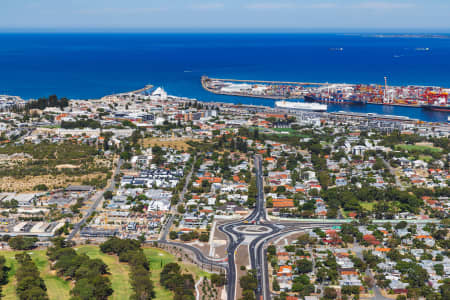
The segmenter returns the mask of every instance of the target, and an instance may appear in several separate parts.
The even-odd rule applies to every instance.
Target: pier
[[[306,83],[294,82],[272,81],[249,80],[231,79],[226,79],[210,78],[203,75],[201,79],[202,87],[206,90],[212,93],[231,96],[241,96],[259,98],[280,100],[295,99],[299,99],[303,97],[303,86],[321,86],[325,84],[321,83]],[[233,84],[236,86],[239,83],[253,85],[258,85],[265,90],[264,91],[260,90],[253,91],[232,90]],[[227,85],[229,83],[229,91],[222,87]]]
[[[330,83],[322,83],[302,82],[278,81],[274,81],[254,80],[230,79],[208,78],[210,77],[204,76],[202,78],[202,83],[207,80],[212,81],[234,82],[236,82],[260,84],[283,85],[289,85],[310,86],[325,86],[329,84]]]
[[[127,93],[130,93],[137,94],[142,93],[148,90],[151,90],[153,87],[153,85],[149,84],[144,87],[140,89],[133,91]]]

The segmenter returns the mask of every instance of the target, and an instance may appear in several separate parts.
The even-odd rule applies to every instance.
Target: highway
[[[92,198],[93,203],[92,205],[84,216],[74,227],[68,236],[66,240],[71,241],[80,230],[87,220],[97,208],[100,203],[103,199],[103,193],[107,191],[114,191],[115,185],[115,178],[117,174],[119,174],[123,161],[122,159],[119,159],[115,170],[112,176],[109,186],[103,191],[101,190],[96,192],[96,193]]]

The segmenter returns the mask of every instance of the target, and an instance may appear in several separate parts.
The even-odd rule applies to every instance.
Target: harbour
[[[448,100],[450,89],[446,88],[431,86],[417,86],[413,85],[405,86],[389,86],[387,83],[387,77],[384,78],[385,85],[370,84],[324,83],[269,81],[226,79],[210,78],[204,75],[201,79],[203,88],[208,91],[217,94],[235,96],[264,98],[277,100],[302,99],[306,102],[314,102],[339,104],[360,105],[370,104],[419,108],[444,112],[450,112],[450,105]],[[281,105],[285,106],[290,102],[284,101]],[[297,102],[292,102],[292,106],[298,106]]]
[[[243,97],[239,95],[223,95],[204,90],[200,79],[203,74],[212,78],[259,79],[270,82],[276,81],[285,83],[298,82],[324,83],[329,82],[372,83],[383,86],[383,77],[387,75],[389,86],[405,86],[412,85],[449,87],[450,42],[446,39],[408,38],[393,37],[385,38],[324,34],[288,34],[283,36],[267,34],[201,34],[176,35],[164,34],[42,34],[37,38],[24,34],[0,35],[0,40],[4,46],[4,54],[0,54],[3,68],[0,74],[0,94],[15,95],[25,100],[36,99],[53,94],[70,99],[98,99],[105,96],[139,89],[149,83],[155,86],[160,86],[172,94],[209,102],[220,102],[275,107],[274,99],[257,95],[253,97]],[[429,122],[447,122],[448,112],[417,108],[411,105],[365,104],[360,105],[327,99],[327,112],[345,111],[350,112],[404,116]],[[36,70],[47,70],[33,73],[27,71],[32,64]],[[301,98],[293,97],[285,101],[305,101]],[[116,48],[103,48],[103,44],[114,44]],[[168,51],[158,51],[157,55],[151,55],[155,49],[164,49]],[[416,51],[415,48],[429,48],[429,51]],[[329,51],[335,48],[343,48],[343,51]],[[86,51],[79,52],[80,46]]]

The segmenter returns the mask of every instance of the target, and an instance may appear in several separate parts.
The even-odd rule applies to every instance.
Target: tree
[[[170,290],[174,291],[175,295],[174,299],[180,300],[185,299],[194,299],[194,293],[195,283],[191,274],[181,274],[181,267],[176,263],[170,263],[165,265],[160,275],[160,281],[161,285]]]
[[[443,298],[444,299],[450,299],[450,279],[446,278],[445,280],[444,278],[444,285],[443,283],[440,287],[440,291]]]
[[[321,171],[319,174],[318,178],[319,182],[324,189],[328,189],[327,188],[329,185],[330,180],[328,172],[324,171]]]
[[[280,287],[278,282],[275,278],[273,281],[273,283],[272,287],[274,291],[279,291],[280,289]]]
[[[253,296],[253,298],[244,298],[247,299],[254,299],[254,292],[252,291],[256,290],[257,286],[256,271],[254,270],[249,270],[246,275],[242,276],[239,281],[240,283],[241,288],[244,290],[243,294],[244,296],[244,292],[246,293],[247,297]]]
[[[221,286],[225,285],[227,281],[224,273],[218,274],[213,273],[212,275],[211,273],[211,283],[216,286]]]
[[[209,234],[207,233],[202,233],[201,235],[200,233],[199,240],[199,241],[204,242],[208,242],[209,240]]]
[[[170,231],[169,235],[170,239],[171,239],[173,240],[178,238],[178,233],[175,231]]]
[[[35,264],[27,253],[20,253],[15,256],[19,266],[16,272],[16,292],[20,300],[27,300],[32,299],[43,300],[47,300],[48,298],[46,291],[47,290],[44,282]]]
[[[75,299],[87,299],[85,300],[91,299],[95,299],[94,291],[95,287],[92,283],[91,284],[87,278],[83,278],[75,285],[71,292]]]
[[[316,277],[318,282],[322,282],[326,280],[328,278],[327,269],[323,267],[321,267],[317,272]]]
[[[33,189],[37,191],[47,191],[48,189],[48,187],[44,184],[40,184],[35,186],[34,187]]]
[[[312,271],[312,262],[306,259],[300,259],[302,260],[298,260],[297,263],[296,262],[298,272],[302,274],[308,273]]]
[[[183,214],[186,212],[185,207],[182,205],[178,205],[177,208],[178,213]]]
[[[272,256],[276,254],[276,247],[273,245],[269,245],[267,249],[268,254]]]
[[[242,298],[241,296],[240,300],[254,300],[256,299],[253,291],[251,290],[244,290],[242,293]]]
[[[113,195],[112,191],[108,191],[110,190],[106,191],[103,193],[103,197],[106,199],[112,199]]]
[[[336,299],[337,297],[337,293],[335,289],[330,287],[325,287],[324,292],[324,298],[327,299]]]
[[[38,239],[34,237],[30,237],[18,236],[9,239],[8,243],[11,248],[17,250],[29,250],[34,248],[35,244],[38,240]]]
[[[444,268],[443,264],[435,264],[434,266],[434,270],[435,270],[437,275],[443,276],[444,274]]]
[[[385,166],[383,160],[381,158],[377,158],[375,164],[374,162],[373,169],[376,170],[380,170],[384,168]]]
[[[395,227],[395,229],[403,229],[407,227],[407,222],[405,221],[401,221],[397,223]]]
[[[141,242],[136,240],[112,238],[100,245],[101,251],[105,253],[113,253],[118,255],[121,262],[128,262],[130,269],[130,281],[134,292],[130,299],[134,299],[138,300],[143,299],[152,299],[154,296],[154,290],[153,283],[150,279],[150,268],[149,263],[141,247]]]

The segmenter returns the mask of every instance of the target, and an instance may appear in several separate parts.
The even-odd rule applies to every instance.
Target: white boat
[[[275,106],[279,108],[292,109],[304,110],[309,111],[326,111],[327,109],[327,105],[325,104],[314,103],[296,102],[292,102],[283,100],[281,101],[277,101],[275,102]]]

